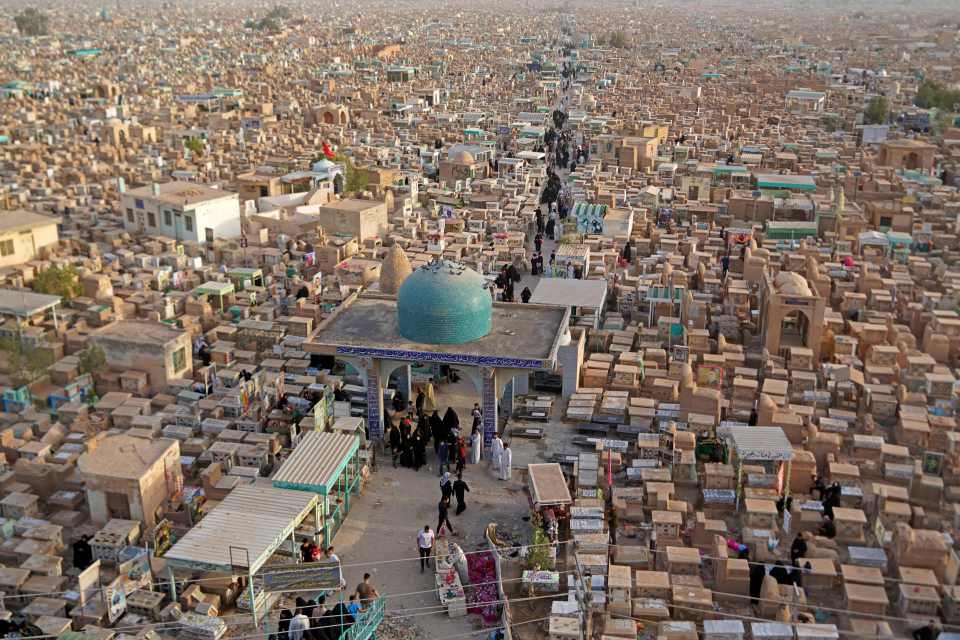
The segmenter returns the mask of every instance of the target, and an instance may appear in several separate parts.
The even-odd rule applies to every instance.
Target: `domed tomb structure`
[[[382,264],[379,281],[379,288],[381,293],[389,295],[396,295],[403,283],[412,271],[411,266],[403,248],[399,244],[394,244],[389,250]]]
[[[473,166],[476,162],[475,157],[468,151],[464,149],[460,149],[449,156],[449,161],[458,164]]]
[[[476,340],[489,334],[492,328],[492,299],[483,276],[463,265],[447,260],[435,260],[413,271],[405,280],[399,290],[397,301],[397,320],[399,333],[408,340],[423,344],[462,344]]]
[[[784,357],[796,356],[818,363],[820,358],[822,336],[825,326],[824,319],[826,300],[803,274],[781,270],[774,276],[768,273],[764,274],[763,287],[760,298],[761,310],[761,338],[763,346],[769,353]]]

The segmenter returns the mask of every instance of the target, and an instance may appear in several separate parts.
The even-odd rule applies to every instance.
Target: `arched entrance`
[[[904,156],[903,164],[904,168],[910,170],[914,170],[919,169],[921,165],[920,156],[916,152],[912,152]]]
[[[799,310],[794,310],[784,316],[781,322],[780,341],[780,350],[782,351],[791,347],[806,347],[808,327],[809,322],[805,314]]]
[[[334,115],[329,111],[325,111],[323,114],[323,122],[326,124],[335,124]]]

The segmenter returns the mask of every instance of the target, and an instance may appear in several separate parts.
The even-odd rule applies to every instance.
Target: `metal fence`
[[[347,631],[340,636],[340,640],[366,640],[369,638],[373,638],[378,627],[384,618],[385,602],[384,598],[380,597],[370,603],[367,607],[361,614],[359,618]]]
[[[485,538],[489,548],[493,556],[497,582],[497,588],[498,598],[501,602],[501,622],[504,640],[512,640],[512,634],[511,627],[512,617],[509,602],[503,586],[502,561],[496,545],[485,531]]]

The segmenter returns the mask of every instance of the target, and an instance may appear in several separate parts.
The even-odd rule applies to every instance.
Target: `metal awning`
[[[230,277],[241,278],[253,278],[262,276],[262,269],[258,268],[235,267],[228,270],[226,274]]]
[[[732,441],[733,449],[741,460],[748,461],[784,461],[793,459],[793,447],[787,438],[782,428],[770,426],[727,426],[721,425],[717,430],[717,434]]]
[[[814,177],[807,175],[799,175],[793,174],[789,175],[773,174],[759,174],[755,176],[757,181],[758,189],[781,189],[811,191],[816,191],[816,183]]]
[[[857,238],[860,247],[869,245],[874,246],[887,246],[891,243],[888,237],[882,233],[874,231],[860,232]]]
[[[235,292],[234,284],[230,282],[208,281],[198,286],[195,290],[196,293],[201,294],[205,294],[221,296]]]
[[[339,476],[356,453],[359,447],[359,436],[355,434],[311,431],[306,433],[272,479],[274,487],[281,489],[304,491],[327,495]]]
[[[0,289],[0,315],[5,315],[21,317],[29,317],[37,315],[53,308],[61,302],[61,296],[34,293],[29,291],[10,289]]]
[[[266,562],[290,537],[300,523],[313,512],[319,500],[318,494],[257,485],[246,485],[235,489],[197,524],[191,529],[163,556],[171,566],[193,569],[219,571],[233,574],[239,568],[252,574],[257,572]]]
[[[607,293],[607,280],[582,280],[558,278],[541,278],[534,290],[530,302],[536,304],[544,304],[560,306],[573,306],[597,309],[603,309]]]

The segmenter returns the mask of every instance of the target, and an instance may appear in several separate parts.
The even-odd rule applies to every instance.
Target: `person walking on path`
[[[503,451],[500,457],[499,479],[502,481],[507,481],[511,480],[512,472],[512,450],[510,449],[508,444],[503,444]]]
[[[470,455],[469,462],[472,464],[478,464],[482,457],[483,440],[479,425],[473,428],[470,440]]]
[[[502,439],[500,438],[499,434],[495,434],[491,444],[491,467],[495,473],[499,473],[500,467],[500,462],[504,447]]]
[[[438,451],[438,471],[441,478],[446,470],[447,472],[449,468],[448,460],[450,447],[446,437],[440,443]]]
[[[449,515],[450,497],[442,498],[438,504],[438,525],[437,529],[438,535],[442,530],[442,529],[445,524],[451,535],[457,535],[453,528],[452,524],[449,519]]]
[[[453,486],[451,480],[451,475],[448,471],[442,474],[440,483],[441,493],[441,499],[445,499],[449,500],[452,494],[453,490]]]
[[[419,471],[421,467],[426,466],[426,444],[425,439],[419,436],[419,434],[414,436],[412,443],[414,459],[414,470]]]
[[[452,448],[456,455],[456,473],[460,474],[463,470],[466,464],[467,453],[465,440],[460,436],[452,446]]]
[[[458,473],[457,479],[453,484],[453,492],[457,501],[457,507],[455,513],[456,515],[460,515],[466,509],[465,498],[465,492],[469,492],[470,490],[467,484],[463,479],[462,473]]]
[[[420,562],[421,574],[424,570],[424,566],[430,568],[430,557],[434,542],[435,535],[428,525],[425,525],[422,531],[418,533],[417,538]]]
[[[356,592],[360,599],[360,605],[365,606],[380,595],[377,589],[371,582],[371,574],[365,573],[363,576],[363,581],[356,587]]]

